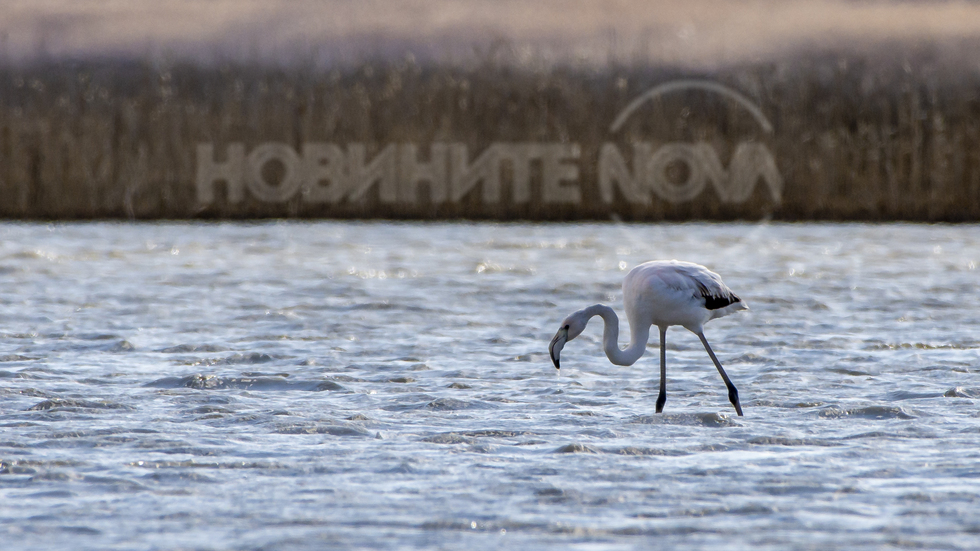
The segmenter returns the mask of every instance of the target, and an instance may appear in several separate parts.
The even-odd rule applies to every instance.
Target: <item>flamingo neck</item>
[[[613,309],[605,305],[597,304],[586,309],[586,313],[589,318],[598,315],[604,320],[603,348],[607,357],[614,365],[629,366],[636,362],[644,353],[649,336],[650,326],[634,327],[631,323],[631,335],[630,344],[624,349],[620,349],[618,341],[619,335],[619,318]]]

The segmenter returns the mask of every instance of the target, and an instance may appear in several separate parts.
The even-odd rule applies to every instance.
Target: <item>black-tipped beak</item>
[[[567,341],[568,330],[568,326],[565,326],[558,331],[550,344],[549,349],[550,355],[557,370],[560,369],[560,353],[562,349]]]

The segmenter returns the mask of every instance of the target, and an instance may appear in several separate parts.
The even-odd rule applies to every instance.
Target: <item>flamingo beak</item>
[[[557,370],[560,369],[560,352],[564,346],[568,339],[567,338],[569,327],[566,325],[559,330],[551,342],[549,348],[550,355]]]

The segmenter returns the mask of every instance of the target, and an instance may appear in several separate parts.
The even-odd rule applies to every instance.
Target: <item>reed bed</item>
[[[974,68],[935,63],[926,52],[913,56],[794,55],[791,59],[702,71],[644,64],[611,64],[604,68],[523,64],[489,57],[469,64],[418,63],[412,60],[370,60],[333,69],[295,64],[285,67],[240,63],[223,66],[131,61],[41,61],[0,67],[0,216],[16,219],[332,217],[519,219],[729,220],[734,219],[980,221],[980,73]],[[432,143],[464,143],[473,157],[494,143],[574,143],[581,149],[576,181],[583,199],[577,204],[542,203],[540,167],[531,176],[531,201],[484,202],[478,191],[452,201],[421,200],[415,204],[384,202],[375,188],[356,200],[325,203],[306,200],[301,192],[284,202],[264,202],[247,193],[237,204],[219,191],[214,202],[202,205],[196,191],[197,144],[212,144],[219,158],[235,142],[249,150],[267,142],[282,142],[300,153],[305,143],[363,144],[370,158],[389,144],[417,143],[423,158]],[[631,143],[708,142],[727,163],[739,142],[761,142],[772,152],[784,185],[778,202],[760,184],[744,203],[725,202],[709,189],[689,201],[672,203],[655,197],[647,204],[632,204],[618,193],[612,202],[602,200],[594,161],[605,143],[616,143],[629,163]],[[610,132],[610,124],[633,99],[663,82],[694,78],[715,81],[746,95],[774,125],[771,133],[762,132],[739,104],[698,91],[666,95],[648,103],[624,132]],[[273,183],[284,174],[271,162],[263,176]],[[516,178],[506,166],[502,178],[505,186]]]

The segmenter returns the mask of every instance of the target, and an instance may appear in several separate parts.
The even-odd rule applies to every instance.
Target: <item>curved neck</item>
[[[618,344],[619,330],[619,318],[613,309],[605,305],[599,304],[584,309],[589,318],[597,315],[603,318],[604,323],[603,346],[607,358],[615,365],[628,366],[636,362],[645,352],[650,330],[650,326],[633,327],[631,324],[631,340],[626,349],[620,349]]]

